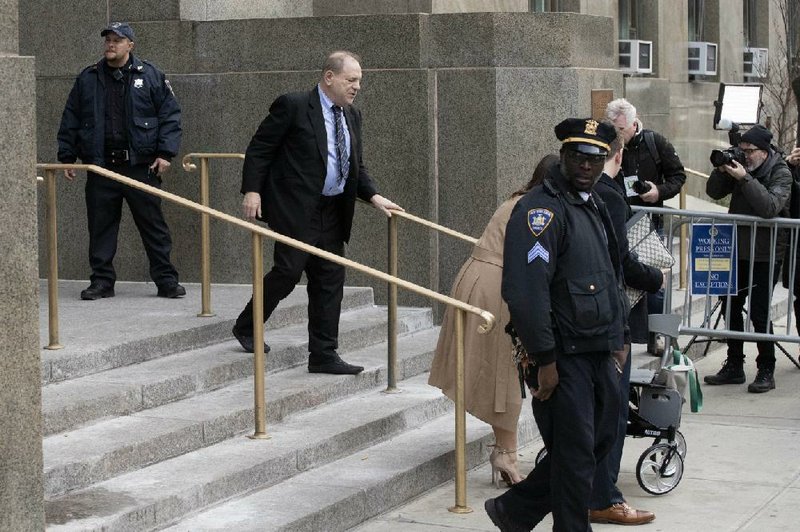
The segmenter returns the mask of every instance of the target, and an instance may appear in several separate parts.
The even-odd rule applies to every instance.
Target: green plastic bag
[[[703,401],[703,397],[697,372],[691,359],[678,349],[673,349],[672,355],[672,362],[660,370],[655,380],[658,383],[677,390],[685,402],[688,393],[691,411],[695,413],[702,411]]]

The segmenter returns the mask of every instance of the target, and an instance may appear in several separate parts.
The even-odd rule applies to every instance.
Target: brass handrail
[[[421,225],[464,241],[473,245],[477,243],[478,239],[468,235],[459,232],[450,228],[443,226],[431,221],[411,214],[406,212],[397,212],[393,214],[417,223]]]
[[[211,295],[210,237],[210,218],[208,214],[202,212],[201,217],[201,311],[197,316],[202,317],[211,317],[215,315],[211,310]],[[185,171],[192,172],[197,169],[196,165],[190,162],[192,158],[200,158],[200,205],[210,206],[209,172],[208,159],[244,159],[244,154],[240,153],[189,153],[182,158],[182,166]]]
[[[254,339],[254,401],[255,433],[250,437],[261,439],[268,438],[266,431],[266,412],[264,386],[263,313],[262,288],[262,237],[266,237],[308,253],[350,268],[442,303],[452,306],[456,311],[456,323],[464,323],[467,311],[482,318],[483,322],[478,328],[479,333],[488,333],[495,326],[495,317],[487,311],[337,255],[317,248],[246,221],[116,173],[95,165],[77,164],[37,164],[37,169],[45,171],[48,184],[48,206],[52,206],[52,212],[48,207],[48,233],[49,269],[50,283],[57,282],[58,274],[56,243],[56,171],[68,169],[89,171],[150,194],[250,231],[252,235]],[[462,324],[457,331],[456,387],[462,391],[457,393],[455,418],[456,500],[452,511],[467,512],[472,510],[466,505],[466,415],[464,401],[464,337]],[[57,310],[57,297],[48,301]]]
[[[404,212],[394,212],[388,223],[388,274],[398,276],[398,235],[397,218],[404,218],[423,226],[472,244],[477,243],[477,239],[423,218]],[[399,391],[397,385],[397,311],[398,303],[397,288],[389,284],[388,289],[388,327],[387,331],[388,341],[387,363],[388,367],[387,374],[387,387],[384,393],[395,393]]]

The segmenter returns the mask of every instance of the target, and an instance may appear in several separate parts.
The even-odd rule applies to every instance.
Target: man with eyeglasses
[[[624,141],[624,154],[621,171],[616,178],[619,184],[625,188],[628,201],[632,206],[663,207],[664,201],[676,196],[684,185],[686,178],[683,165],[675,149],[668,139],[659,133],[644,127],[638,115],[636,107],[623,97],[612,101],[606,107],[607,118],[612,121]],[[664,293],[663,289],[653,294],[649,294],[636,307],[631,316],[630,325],[633,344],[647,343],[647,352],[654,355],[661,355],[664,350],[657,344],[656,334],[648,332],[647,314],[664,313]],[[663,234],[663,221],[661,215],[654,215],[652,219],[657,230]]]
[[[511,321],[528,355],[530,365],[526,381],[533,394],[532,409],[548,453],[528,476],[500,497],[485,501],[485,508],[492,522],[503,531],[529,531],[552,511],[555,530],[589,530],[589,503],[596,464],[610,451],[616,437],[619,402],[619,371],[612,354],[623,350],[625,339],[625,309],[619,249],[609,212],[593,188],[601,174],[616,131],[612,125],[589,119],[566,119],[555,127],[556,136],[562,143],[560,164],[551,167],[543,184],[530,190],[516,205],[507,226],[504,248],[502,296],[508,305]]]
[[[772,133],[762,125],[755,125],[742,135],[738,146],[744,153],[744,166],[735,160],[714,169],[707,182],[706,192],[714,200],[731,195],[729,213],[756,216],[764,218],[788,217],[792,175],[781,154],[771,145]],[[751,232],[748,224],[737,227],[737,250],[738,254],[737,275],[737,295],[722,298],[722,316],[726,315],[727,306],[731,304],[729,330],[744,331],[743,309],[747,298],[751,261],[753,269],[749,315],[756,333],[772,333],[772,324],[768,320],[773,288],[780,275],[781,263],[787,241],[786,230],[778,231],[776,249],[772,250],[772,230],[768,227],[757,228],[754,251],[751,256]],[[711,385],[740,384],[745,383],[743,341],[739,339],[727,339],[727,357],[721,369],[714,375],[705,376],[704,381]],[[770,341],[757,342],[757,375],[747,389],[752,393],[762,393],[774,389],[775,345]],[[770,269],[770,258],[774,260]]]

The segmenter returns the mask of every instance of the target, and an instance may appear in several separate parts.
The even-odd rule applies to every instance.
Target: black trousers
[[[753,330],[760,333],[773,332],[772,323],[767,321],[773,289],[780,276],[781,262],[776,263],[773,273],[773,283],[769,283],[770,268],[768,262],[755,262],[753,268],[753,281],[749,317],[753,325]],[[728,326],[731,331],[744,331],[744,320],[743,313],[748,293],[747,287],[749,282],[749,261],[739,260],[737,266],[737,282],[738,294],[729,298],[722,297],[722,313],[725,317],[727,305],[730,304],[731,316]],[[775,343],[770,341],[757,342],[758,355],[756,359],[757,367],[761,369],[774,370],[775,364]],[[727,339],[728,358],[737,361],[744,361],[743,340]]]
[[[551,398],[544,402],[532,399],[533,413],[548,452],[544,458],[522,482],[516,484],[497,499],[503,510],[514,522],[533,529],[548,513],[553,512],[554,531],[582,532],[591,530],[588,517],[589,505],[596,464],[610,451],[616,436],[619,411],[619,390],[618,377],[609,351],[560,356],[556,362],[559,375],[559,383]]]
[[[311,363],[324,363],[337,355],[339,322],[345,277],[345,267],[276,242],[274,250],[274,263],[272,269],[264,276],[263,295],[264,321],[268,319],[280,301],[290,294],[305,271],[307,277],[309,349]],[[303,240],[307,243],[340,256],[344,256],[344,244],[340,218],[334,197],[320,196],[317,208],[309,214],[309,231]],[[251,331],[253,327],[252,298],[237,319],[236,326],[238,330]]]
[[[590,502],[590,510],[601,510],[625,501],[624,497],[617,485],[627,428],[629,409],[630,379],[632,364],[632,358],[629,353],[622,373],[619,377],[619,396],[620,402],[618,410],[617,431],[613,446],[607,455],[597,463],[592,489],[592,496]]]
[[[123,198],[127,202],[135,224],[141,237],[150,265],[149,273],[156,285],[161,286],[178,282],[178,273],[170,261],[172,241],[161,207],[161,199],[89,171],[85,188],[89,238],[89,260],[92,271],[90,279],[93,284],[113,286],[116,280],[116,275],[113,265],[113,260],[116,253]],[[126,164],[106,166],[110,170],[155,187],[161,188],[161,179],[150,171],[147,164],[132,166]]]

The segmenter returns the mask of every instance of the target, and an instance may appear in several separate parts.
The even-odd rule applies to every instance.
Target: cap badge
[[[597,132],[598,122],[594,120],[587,120],[585,129],[584,133],[590,135],[597,135]]]

